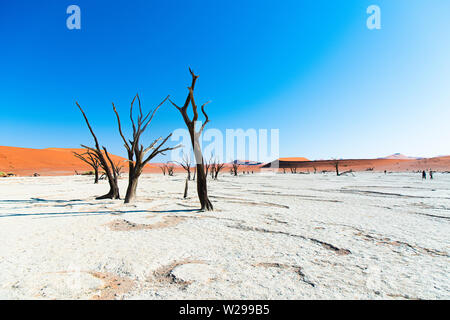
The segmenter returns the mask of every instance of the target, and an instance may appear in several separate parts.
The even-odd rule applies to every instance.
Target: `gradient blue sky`
[[[450,0],[366,0],[200,1],[132,1],[1,1],[0,8],[0,145],[40,148],[51,147],[77,147],[80,143],[91,144],[92,140],[74,101],[78,100],[85,109],[99,138],[113,153],[124,155],[111,105],[114,100],[125,120],[132,97],[139,91],[145,108],[151,108],[168,94],[180,103],[184,100],[190,79],[187,68],[191,66],[200,76],[196,92],[198,101],[213,100],[208,108],[211,121],[209,128],[280,129],[280,156],[304,156],[311,159],[332,158],[367,158],[383,156],[398,152],[415,156],[432,156],[450,153]],[[184,126],[180,113],[167,103],[158,113],[145,137],[149,140]],[[381,7],[382,30],[366,29],[366,8],[373,3]],[[81,7],[82,30],[66,29],[66,9],[71,3]]]

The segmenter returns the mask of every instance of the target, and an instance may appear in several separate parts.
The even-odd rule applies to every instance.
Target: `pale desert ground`
[[[94,196],[106,193],[108,183],[92,184],[92,177],[78,176],[52,177],[17,177],[0,179],[0,298],[7,299],[308,299],[450,299],[450,174],[435,173],[435,180],[422,181],[419,174],[363,172],[337,178],[334,174],[258,174],[233,177],[226,173],[217,181],[209,181],[209,193],[216,210],[212,212],[199,212],[194,182],[190,184],[189,199],[182,199],[185,175],[180,173],[173,177],[151,174],[141,177],[137,203],[125,206],[122,201],[94,200]],[[120,184],[124,195],[127,179],[122,179]]]

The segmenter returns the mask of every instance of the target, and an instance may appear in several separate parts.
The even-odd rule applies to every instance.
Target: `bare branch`
[[[117,119],[118,123],[118,127],[120,135],[122,138],[124,142],[124,145],[128,152],[131,152],[131,149],[126,140],[122,131],[121,123],[119,115],[114,104],[115,103],[112,103],[113,107],[113,111],[115,112]]]

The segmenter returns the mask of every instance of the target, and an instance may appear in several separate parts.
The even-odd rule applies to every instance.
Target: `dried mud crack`
[[[235,225],[228,225],[228,227],[240,230],[247,231],[252,231],[265,233],[276,234],[280,234],[292,237],[294,237],[309,241],[320,245],[326,249],[332,251],[338,255],[346,255],[351,254],[351,250],[339,248],[333,245],[314,238],[311,238],[300,235],[288,233],[288,232],[270,230],[262,228],[254,227],[250,227],[240,224]]]
[[[107,224],[110,229],[114,231],[128,231],[147,230],[160,229],[175,226],[187,219],[185,217],[177,216],[165,216],[162,221],[152,224],[140,224],[134,223],[124,219],[117,219]]]
[[[161,285],[165,285],[169,284],[178,286],[181,290],[187,289],[185,288],[193,282],[191,281],[186,281],[182,279],[177,278],[174,273],[174,269],[179,266],[187,264],[205,264],[205,262],[200,260],[183,260],[179,261],[175,261],[167,265],[162,266],[153,272],[153,279],[157,283]]]
[[[306,275],[303,272],[301,267],[300,266],[292,265],[277,263],[259,263],[252,265],[255,267],[276,268],[284,269],[293,271],[295,273],[301,278],[299,279],[312,287],[316,286],[314,283],[307,279]]]

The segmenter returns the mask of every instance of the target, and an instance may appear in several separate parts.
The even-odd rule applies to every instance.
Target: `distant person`
[[[387,171],[385,169],[384,172],[385,176],[387,173]]]
[[[430,179],[431,181],[433,178],[433,171],[430,169],[429,173]]]
[[[426,179],[426,172],[424,169],[422,172],[422,179]]]

